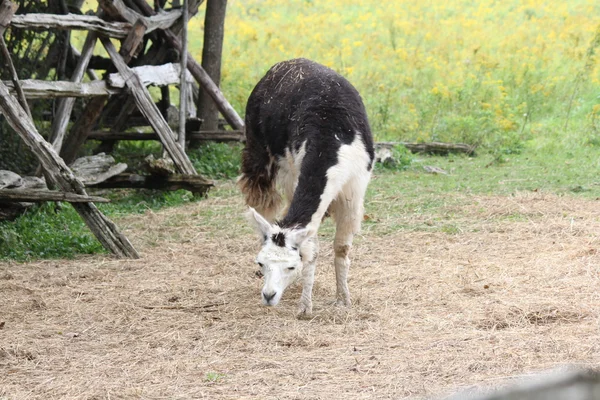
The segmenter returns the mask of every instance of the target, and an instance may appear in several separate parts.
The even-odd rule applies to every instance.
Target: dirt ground
[[[141,260],[116,260],[106,255],[27,263],[0,263],[0,399],[108,399],[269,398],[290,399],[435,398],[481,385],[489,387],[499,386],[510,377],[571,364],[597,367],[600,362],[599,312],[600,308],[600,202],[531,192],[508,197],[465,196],[430,215],[380,215],[366,205],[372,222],[354,242],[350,283],[354,304],[350,310],[333,307],[335,288],[330,229],[324,229],[314,292],[314,318],[300,321],[294,315],[301,288],[288,289],[281,304],[271,309],[260,305],[261,279],[256,276],[253,261],[259,243],[242,218],[244,208],[239,197],[214,198],[173,209],[122,218],[116,221],[144,256]],[[378,224],[416,219],[432,229],[400,229],[391,234],[379,234]],[[447,216],[458,229],[448,230],[435,228]]]

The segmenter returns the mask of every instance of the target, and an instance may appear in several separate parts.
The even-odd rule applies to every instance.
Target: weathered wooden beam
[[[181,69],[178,64],[170,63],[169,64],[157,65],[147,65],[131,68],[131,70],[137,74],[144,86],[154,85],[155,86],[164,86],[178,84],[180,81],[180,73]],[[109,85],[114,88],[122,88],[127,85],[125,77],[120,73],[109,74],[108,81]],[[187,82],[193,82],[193,78],[190,73],[186,70]]]
[[[146,21],[140,18],[134,23],[132,28],[129,34],[126,39],[122,43],[119,52],[124,59],[127,63],[140,52],[143,39],[145,33],[147,29]]]
[[[188,131],[186,135],[187,139],[192,140],[223,142],[241,142],[245,141],[245,137],[243,131],[200,131],[190,132]],[[143,141],[150,140],[160,140],[160,138],[154,133],[122,132],[93,131],[88,135],[87,139],[92,140],[139,140]]]
[[[70,192],[81,195],[87,195],[83,186],[76,178],[71,171],[49,143],[38,133],[32,121],[23,109],[10,93],[5,85],[0,81],[0,109],[11,126],[19,135],[36,156],[47,173],[47,177],[63,191]],[[121,234],[115,224],[99,211],[93,202],[86,203],[73,203],[72,205],[104,247],[117,256],[124,257],[139,258],[138,253],[125,236]]]
[[[184,189],[196,193],[206,193],[210,188],[214,186],[213,182],[199,175],[186,175],[178,174],[166,176],[156,175],[141,175],[124,173],[113,177],[103,182],[87,186],[97,188],[133,188],[144,189],[167,190],[175,190]]]
[[[180,92],[179,113],[178,142],[182,148],[185,148],[186,134],[185,123],[186,119],[187,105],[188,100],[187,93],[189,89],[187,81],[187,66],[188,44],[188,16],[187,0],[183,0],[183,11],[182,16],[183,28],[181,36],[182,40],[182,47],[180,59],[180,83],[179,88]]]
[[[15,15],[11,22],[11,26],[18,28],[47,30],[51,29],[66,30],[85,30],[110,37],[119,38],[125,38],[128,34],[132,27],[132,24],[128,22],[107,22],[96,16],[70,14],[64,15],[36,13],[34,14],[27,14]]]
[[[100,39],[116,67],[124,78],[134,98],[137,105],[140,110],[148,120],[156,132],[161,137],[161,141],[176,167],[181,173],[188,174],[196,174],[195,169],[184,150],[175,140],[175,136],[167,123],[154,103],[149,93],[139,77],[134,71],[130,69],[118,53],[110,40],[106,38]]]
[[[11,56],[4,39],[4,32],[7,26],[10,22],[18,8],[18,5],[9,0],[4,0],[0,5],[0,47],[3,57],[5,66],[11,73],[11,78],[20,104],[31,118],[31,113],[22,88],[20,84],[18,74],[16,70]]]
[[[56,151],[60,153],[61,148],[74,105],[76,99],[73,97],[69,97],[60,103],[51,128],[50,141]],[[96,33],[92,32],[88,32],[83,47],[81,56],[78,61],[77,65],[71,77],[71,82],[76,83],[81,83],[88,65],[93,53],[97,39]]]
[[[108,199],[96,196],[82,195],[66,192],[43,190],[4,189],[0,190],[0,203],[7,202],[34,202],[57,201],[61,201],[73,203],[84,203],[88,202],[107,203],[111,201]]]
[[[64,97],[76,97],[87,98],[99,96],[106,96],[121,93],[121,88],[112,88],[104,81],[97,81],[81,83],[62,81],[23,80],[22,80],[20,81],[25,97],[29,99],[51,98]],[[3,81],[4,85],[8,87],[11,93],[16,93],[13,82]]]

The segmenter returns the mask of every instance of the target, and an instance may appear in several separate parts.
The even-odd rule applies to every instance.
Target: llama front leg
[[[351,194],[342,197],[335,202],[333,209],[336,222],[336,232],[334,242],[334,263],[336,274],[336,306],[351,306],[350,294],[347,281],[350,265],[350,260],[349,256],[352,246],[354,234],[360,230],[361,223],[363,215],[363,196],[359,196],[355,194]],[[366,187],[366,182],[355,191],[362,195]]]
[[[312,314],[312,292],[314,281],[314,276],[316,264],[316,256],[315,259],[308,263],[304,266],[302,280],[303,278],[303,287],[301,297],[298,308],[298,316],[304,316]]]

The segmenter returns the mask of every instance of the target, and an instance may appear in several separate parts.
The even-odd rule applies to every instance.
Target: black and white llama
[[[298,310],[300,314],[312,312],[312,291],[318,248],[317,231],[327,211],[335,218],[336,230],[334,245],[337,289],[336,304],[347,306],[351,304],[347,280],[350,263],[349,256],[354,234],[359,231],[364,212],[363,203],[374,160],[373,141],[364,105],[358,92],[346,79],[327,67],[305,59],[295,59],[279,63],[272,67],[256,86],[249,98],[246,110],[246,144],[242,157],[242,175],[239,182],[247,204],[250,208],[249,219],[261,235],[264,244],[256,259],[264,276],[262,299],[264,305],[277,305],[285,289],[296,280],[302,279],[303,289]],[[287,206],[282,219],[276,220],[282,200],[277,187],[283,192]]]

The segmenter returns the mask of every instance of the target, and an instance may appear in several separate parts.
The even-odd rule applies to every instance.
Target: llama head
[[[263,245],[256,259],[264,277],[264,284],[261,296],[264,305],[271,306],[278,304],[286,288],[302,276],[304,262],[314,259],[315,247],[310,238],[315,235],[313,230],[306,228],[283,229],[270,223],[251,207],[247,215],[249,220],[263,240]]]

